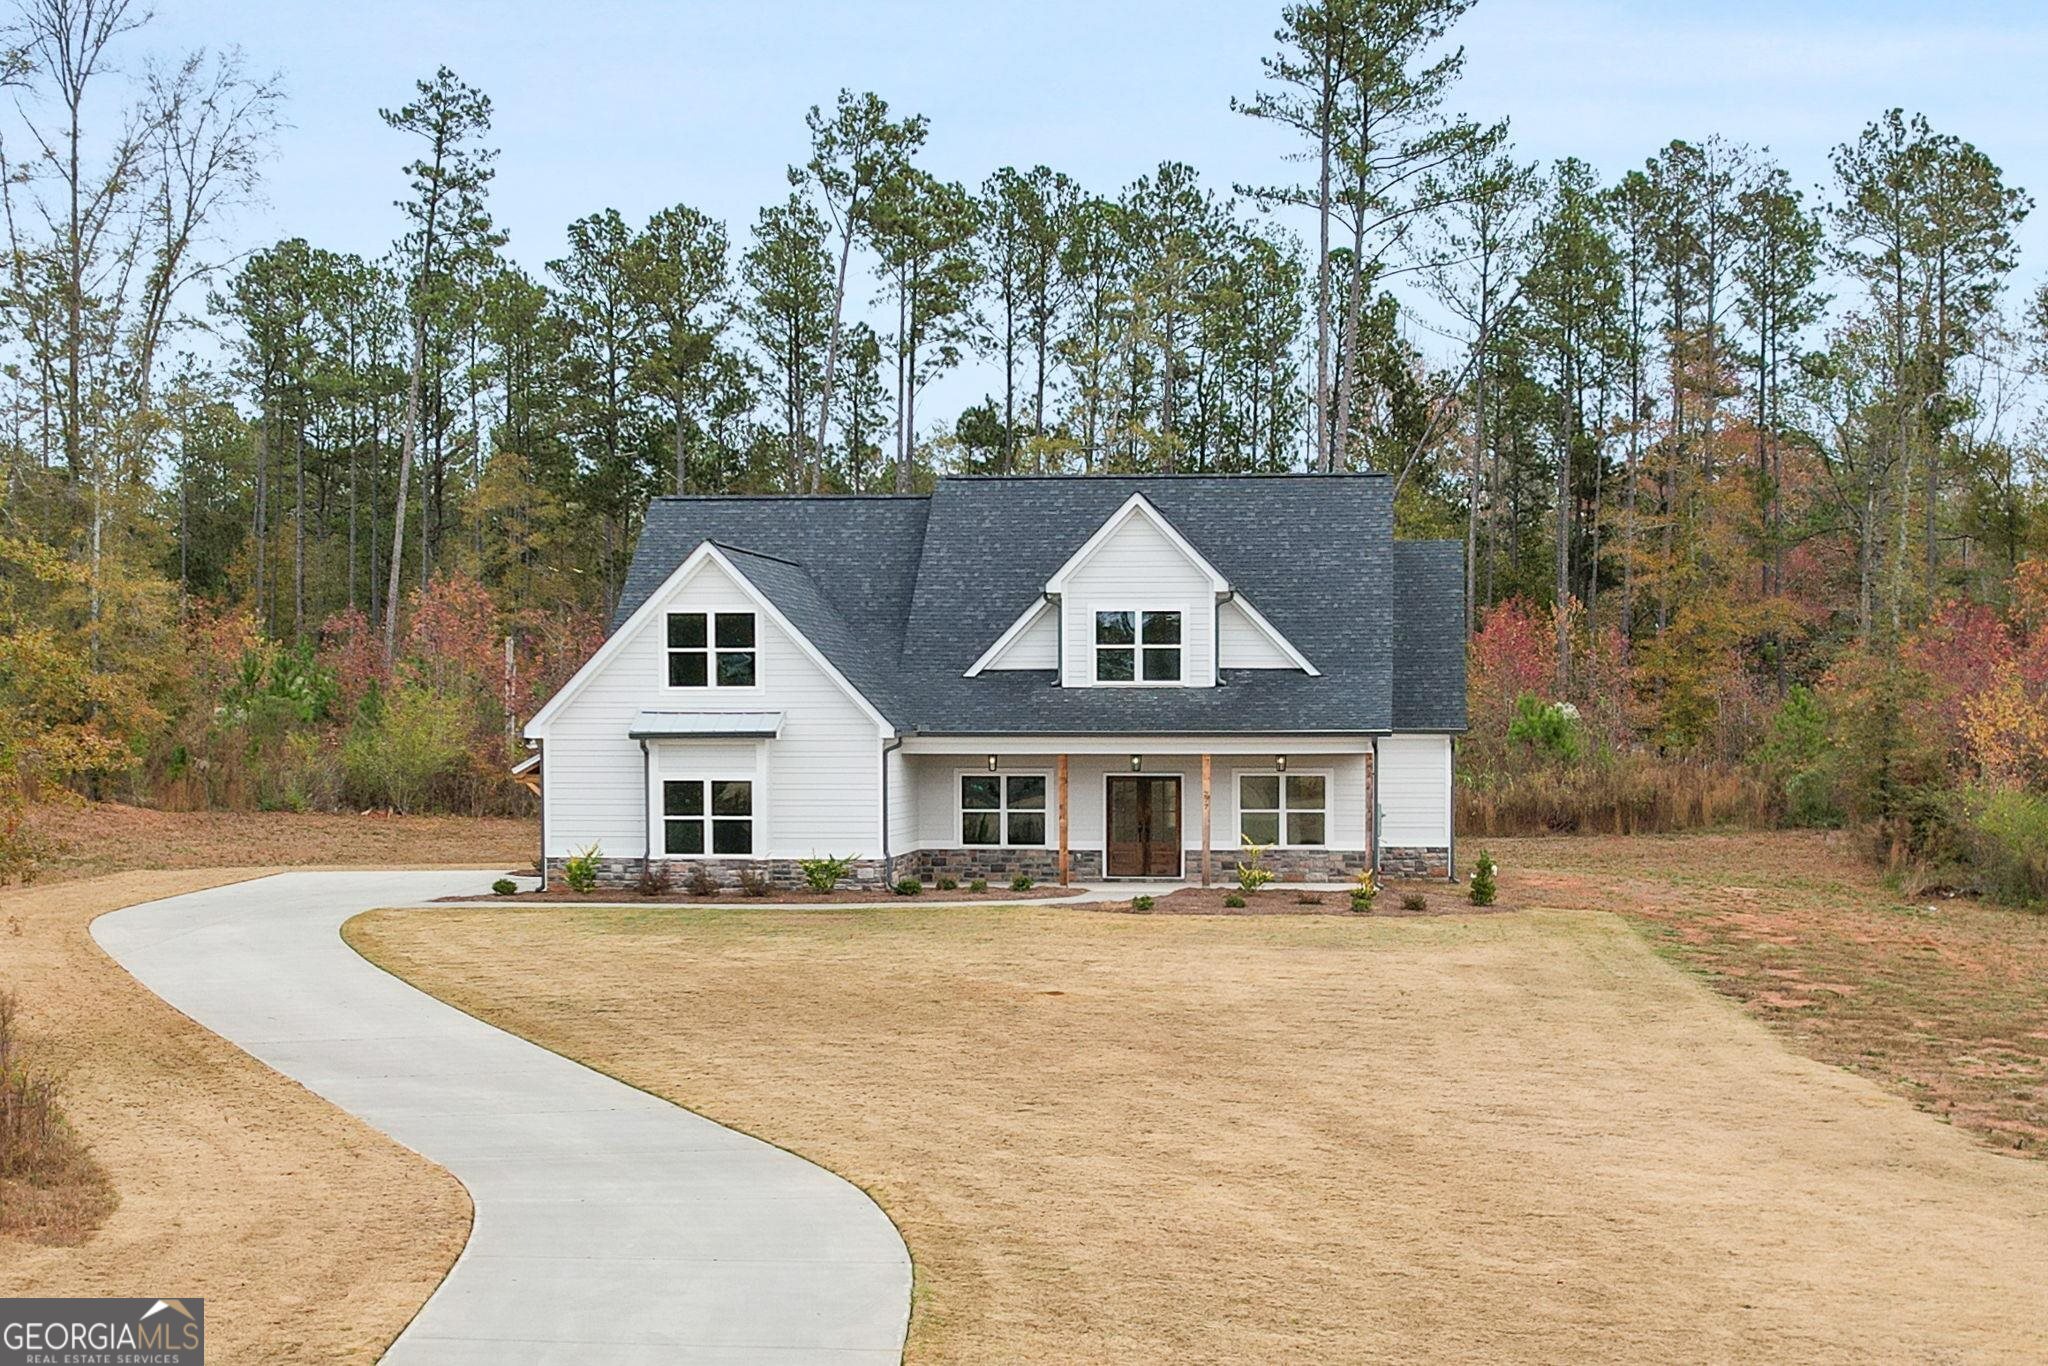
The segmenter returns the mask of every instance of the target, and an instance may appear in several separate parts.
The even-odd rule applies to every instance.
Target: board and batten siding
[[[1451,737],[1438,734],[1395,734],[1378,740],[1381,843],[1384,847],[1448,848],[1450,841],[1451,819]]]
[[[1183,615],[1183,676],[1186,684],[1205,686],[1214,684],[1213,609],[1215,594],[1206,573],[1146,517],[1129,516],[1070,574],[1063,587],[1061,610],[1064,616],[1062,676],[1066,686],[1093,686],[1094,613],[1099,610],[1179,610]]]
[[[638,858],[647,847],[650,810],[640,743],[627,733],[641,710],[775,710],[785,714],[779,738],[751,743],[761,751],[755,857],[796,858],[819,854],[879,857],[880,740],[875,722],[715,562],[707,561],[672,590],[551,720],[545,740],[546,853],[563,858],[596,843],[608,858]],[[679,689],[666,686],[666,612],[671,611],[756,611],[759,686],[752,689]],[[651,740],[662,776],[744,777],[720,770],[736,762],[733,740]]]

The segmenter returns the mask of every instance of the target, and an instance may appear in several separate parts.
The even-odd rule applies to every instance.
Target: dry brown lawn
[[[68,805],[50,804],[33,807],[29,828],[50,851],[38,879],[47,882],[133,869],[204,869],[261,864],[283,866],[342,864],[399,867],[463,862],[532,867],[537,850],[538,828],[536,820],[445,816],[400,816],[381,813],[169,812],[109,803]]]
[[[0,988],[18,993],[27,1046],[64,1074],[63,1108],[110,1178],[118,1205],[102,1226],[76,1246],[56,1246],[0,1236],[0,1295],[181,1295],[207,1298],[210,1358],[229,1363],[372,1361],[437,1286],[468,1236],[469,1201],[454,1178],[258,1063],[164,1004],[99,951],[87,932],[91,918],[113,909],[274,870],[129,872],[0,893]]]
[[[870,1190],[902,1227],[918,1271],[909,1356],[916,1361],[1675,1360],[2012,1360],[2048,1357],[2048,1167],[1991,1152],[1864,1079],[1790,1051],[1765,1028],[1666,962],[1615,916],[1565,911],[1412,919],[1126,916],[1059,908],[735,912],[548,907],[376,912],[350,923],[350,939],[373,958],[468,1011],[833,1167]]]
[[[1781,831],[1763,834],[1522,839],[1491,842],[1503,865],[1502,895],[1538,905],[1616,910],[1646,932],[1660,952],[1736,1000],[1800,1051],[1868,1076],[1997,1148],[2048,1158],[2048,916],[1965,899],[1912,900],[1889,888],[1843,836]]]

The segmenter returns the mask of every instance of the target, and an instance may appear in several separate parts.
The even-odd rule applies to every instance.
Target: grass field
[[[919,1273],[910,1354],[915,1361],[1364,1360],[2024,1359],[2048,1355],[2048,1307],[2035,1274],[2048,1260],[2048,1167],[1995,1152],[1865,1079],[1792,1051],[1747,1013],[1783,1013],[1762,996],[1831,996],[1785,986],[1733,1005],[1659,957],[1721,963],[1715,984],[1743,999],[1786,933],[1748,947],[1723,925],[1742,901],[1716,878],[1812,875],[1783,861],[1805,846],[1688,853],[1686,845],[1631,864],[1624,844],[1497,842],[1505,881],[1570,904],[1608,899],[1657,932],[1655,944],[1616,917],[1568,910],[1419,919],[1126,917],[1048,908],[791,912],[542,908],[373,912],[347,931],[367,955],[468,1011],[831,1166],[871,1190],[904,1230]],[[1882,888],[1851,879],[1796,894],[1811,917],[1875,915]],[[1722,907],[1688,920],[1688,900]]]
[[[1492,849],[1508,868],[1501,885],[1528,904],[1612,910],[1630,918],[1663,954],[1738,1001],[1801,1052],[1870,1077],[1995,1147],[2048,1158],[2048,916],[1965,899],[1913,901],[1887,889],[1842,837],[1784,832],[1729,835],[1598,837],[1492,841]]]
[[[37,880],[51,882],[134,869],[205,869],[259,864],[285,866],[340,864],[394,867],[471,862],[531,867],[537,853],[538,825],[534,820],[346,813],[240,812],[169,812],[107,803],[34,807],[29,827],[50,850]]]

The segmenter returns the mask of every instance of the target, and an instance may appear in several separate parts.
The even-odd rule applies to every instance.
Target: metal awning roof
[[[779,735],[783,721],[783,713],[779,711],[649,711],[637,713],[628,734],[633,739],[714,738],[771,738]]]

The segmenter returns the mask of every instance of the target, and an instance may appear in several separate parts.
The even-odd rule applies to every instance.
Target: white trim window
[[[672,856],[751,856],[754,852],[754,782],[750,779],[689,779],[665,779],[662,784],[663,818],[663,853]]]
[[[669,612],[666,616],[666,677],[669,688],[754,688],[758,682],[758,617],[753,611],[717,612]]]
[[[1325,847],[1327,840],[1329,777],[1323,773],[1241,773],[1238,778],[1238,817],[1240,841],[1262,846],[1295,847]]]
[[[1180,684],[1185,678],[1183,613],[1177,610],[1108,609],[1094,612],[1094,681],[1099,684]]]
[[[1049,808],[1047,776],[1041,773],[1025,774],[963,773],[959,778],[960,838],[961,846],[988,847],[1044,847],[1047,841]]]

